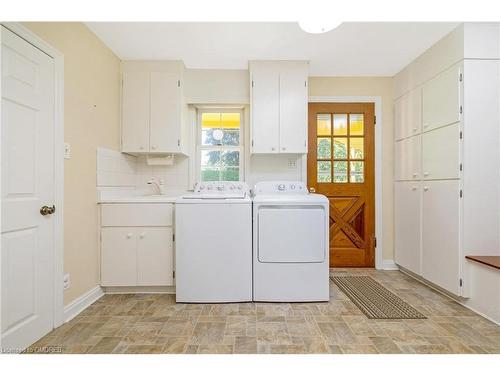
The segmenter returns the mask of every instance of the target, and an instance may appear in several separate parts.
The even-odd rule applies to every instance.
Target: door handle
[[[310,193],[315,193],[316,191],[314,187],[310,187],[309,190]]]
[[[53,207],[43,206],[40,209],[40,214],[43,216],[50,215],[54,213],[55,211],[55,205],[51,206]]]

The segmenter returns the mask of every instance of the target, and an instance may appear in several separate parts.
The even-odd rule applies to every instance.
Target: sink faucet
[[[161,178],[157,181],[153,176],[147,183],[149,185],[154,185],[156,186],[158,190],[160,195],[165,195],[167,194],[165,186],[162,179]]]

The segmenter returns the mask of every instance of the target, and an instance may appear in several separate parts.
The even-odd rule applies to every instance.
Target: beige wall
[[[309,96],[378,96],[382,97],[382,181],[382,205],[383,229],[383,259],[392,260],[394,252],[393,245],[394,234],[393,211],[393,96],[393,79],[390,77],[309,77]]]
[[[119,103],[120,91],[119,60],[83,23],[25,23],[24,25],[54,47],[64,54],[65,64],[64,81],[65,99],[65,113],[64,138],[71,146],[71,160],[65,160],[64,203],[64,270],[71,275],[71,287],[64,292],[64,301],[66,305],[89,290],[97,286],[99,282],[98,268],[96,181],[96,148],[100,146],[119,150]]]

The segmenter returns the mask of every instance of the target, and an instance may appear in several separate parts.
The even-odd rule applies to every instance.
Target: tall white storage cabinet
[[[251,104],[251,153],[307,153],[308,91],[307,85],[308,69],[308,63],[304,61],[251,61],[249,65],[250,74]]]
[[[183,89],[184,81],[184,64],[179,61],[161,61],[156,62],[140,61],[123,61],[121,66],[122,74],[122,152],[134,154],[142,153],[157,154],[173,153],[188,154],[188,132],[184,114],[188,111],[184,101]]]
[[[464,297],[468,297],[467,276],[465,269],[465,255],[496,254],[500,248],[500,111],[500,59],[483,59],[471,56],[445,68],[398,98],[395,102],[395,259],[397,264],[451,293]],[[407,74],[424,75],[413,66]],[[429,68],[422,63],[424,70]]]

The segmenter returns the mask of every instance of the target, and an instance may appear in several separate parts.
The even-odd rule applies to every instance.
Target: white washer
[[[204,182],[197,184],[193,194],[186,195],[176,200],[175,215],[176,275],[176,302],[207,303],[252,301],[252,207],[248,186],[242,182]]]
[[[306,186],[301,182],[279,181],[257,183],[254,189],[253,210],[253,299],[257,301],[292,302],[319,301],[329,301],[329,200],[323,195],[308,193]]]

